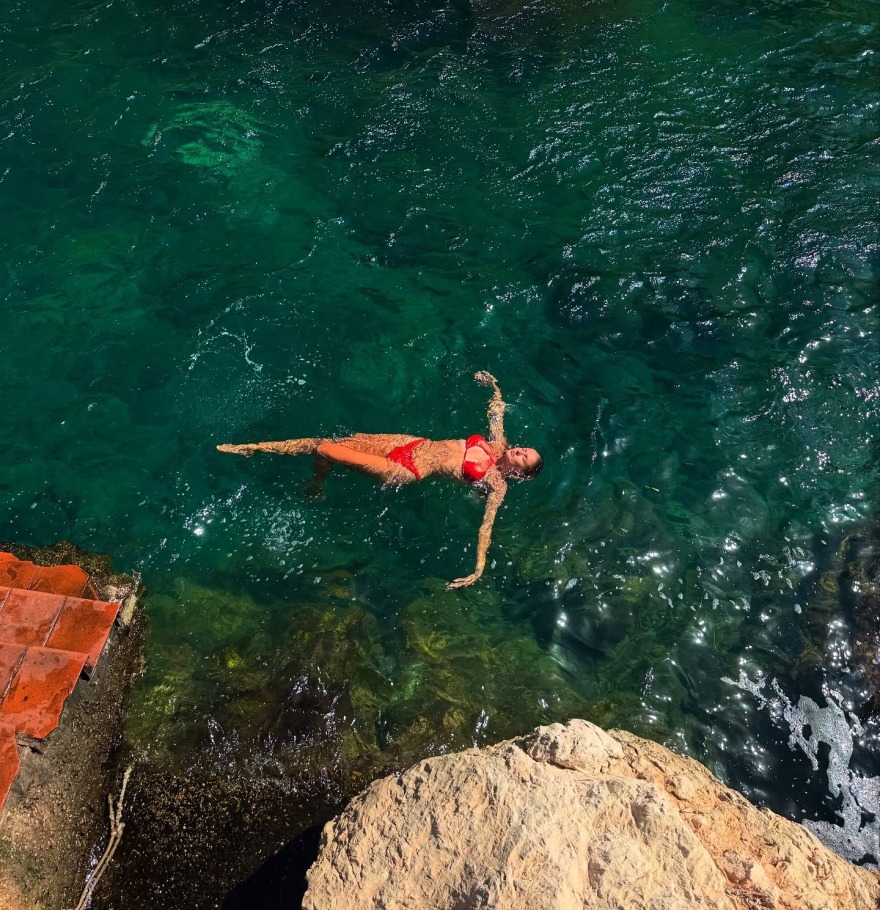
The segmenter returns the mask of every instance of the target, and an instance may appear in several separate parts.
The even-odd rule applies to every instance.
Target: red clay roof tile
[[[46,642],[47,647],[57,648],[81,652],[87,654],[86,667],[90,670],[95,667],[120,607],[119,603],[112,603],[68,597]]]
[[[0,641],[26,645],[44,645],[65,602],[64,596],[43,593],[38,591],[11,589],[0,609]]]
[[[87,574],[76,565],[41,567],[0,550],[0,811],[19,769],[17,732],[42,740],[57,726],[63,706],[83,670],[96,664],[120,608],[120,604],[100,602]]]
[[[17,732],[39,739],[45,738],[57,725],[64,702],[72,691],[86,662],[87,654],[39,647],[29,647],[27,652],[0,707],[0,723],[12,723]]]
[[[37,575],[38,568],[31,562],[15,560],[0,561],[0,585],[15,588],[28,588]]]
[[[27,646],[0,642],[0,704],[6,694],[26,651]]]
[[[67,595],[78,597],[82,595],[88,583],[89,577],[81,568],[75,565],[63,565],[50,567],[37,567],[37,572],[29,587],[34,590],[49,593]],[[2,574],[2,564],[0,564],[0,574]]]

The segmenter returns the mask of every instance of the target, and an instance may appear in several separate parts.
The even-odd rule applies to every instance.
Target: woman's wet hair
[[[536,461],[524,474],[524,479],[532,479],[538,476],[542,471],[544,464],[543,457],[539,454]]]
[[[522,470],[518,470],[515,475],[522,480],[528,480],[537,477],[542,471],[544,462],[542,456],[538,453],[537,460],[529,468]]]

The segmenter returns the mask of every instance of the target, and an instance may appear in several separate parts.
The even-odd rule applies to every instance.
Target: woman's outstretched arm
[[[456,580],[447,584],[447,589],[451,589],[471,585],[481,577],[485,566],[487,554],[491,540],[492,529],[497,511],[505,495],[507,488],[507,484],[497,471],[493,471],[494,476],[490,482],[491,488],[486,504],[483,520],[478,535],[476,568],[473,574]]]
[[[501,443],[506,449],[507,443],[503,425],[506,403],[502,400],[500,389],[494,376],[486,371],[480,371],[475,374],[475,380],[482,384],[493,388],[493,394],[488,407],[489,438],[492,443]]]

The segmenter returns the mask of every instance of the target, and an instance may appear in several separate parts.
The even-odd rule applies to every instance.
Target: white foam
[[[806,820],[802,823],[830,848],[851,861],[861,861],[866,855],[880,861],[880,777],[867,777],[854,773],[849,766],[852,756],[854,739],[865,732],[857,717],[842,707],[839,694],[827,688],[823,690],[827,705],[822,708],[808,696],[801,696],[796,706],[790,702],[775,679],[770,682],[771,693],[765,694],[766,680],[761,678],[754,682],[741,670],[738,680],[722,679],[755,696],[761,708],[768,710],[775,720],[781,716],[790,729],[789,745],[792,750],[800,749],[809,759],[815,772],[819,770],[818,753],[819,743],[826,743],[830,749],[827,770],[828,792],[842,803],[837,811],[840,823]],[[873,820],[863,823],[863,811],[873,815]]]

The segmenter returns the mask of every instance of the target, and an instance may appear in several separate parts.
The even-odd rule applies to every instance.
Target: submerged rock
[[[656,910],[786,908],[802,910],[850,910],[880,906],[880,876],[850,864],[827,849],[805,828],[756,807],[718,781],[697,762],[622,731],[605,732],[586,721],[537,728],[532,734],[491,747],[424,760],[401,775],[376,781],[325,827],[319,857],[310,871],[303,910],[475,907],[514,910],[650,907]]]
[[[845,561],[845,568],[842,574],[844,603],[852,617],[852,638],[854,662],[862,674],[869,696],[869,702],[861,709],[865,717],[880,714],[880,526],[874,526],[864,534],[855,534],[846,538],[841,546]]]

